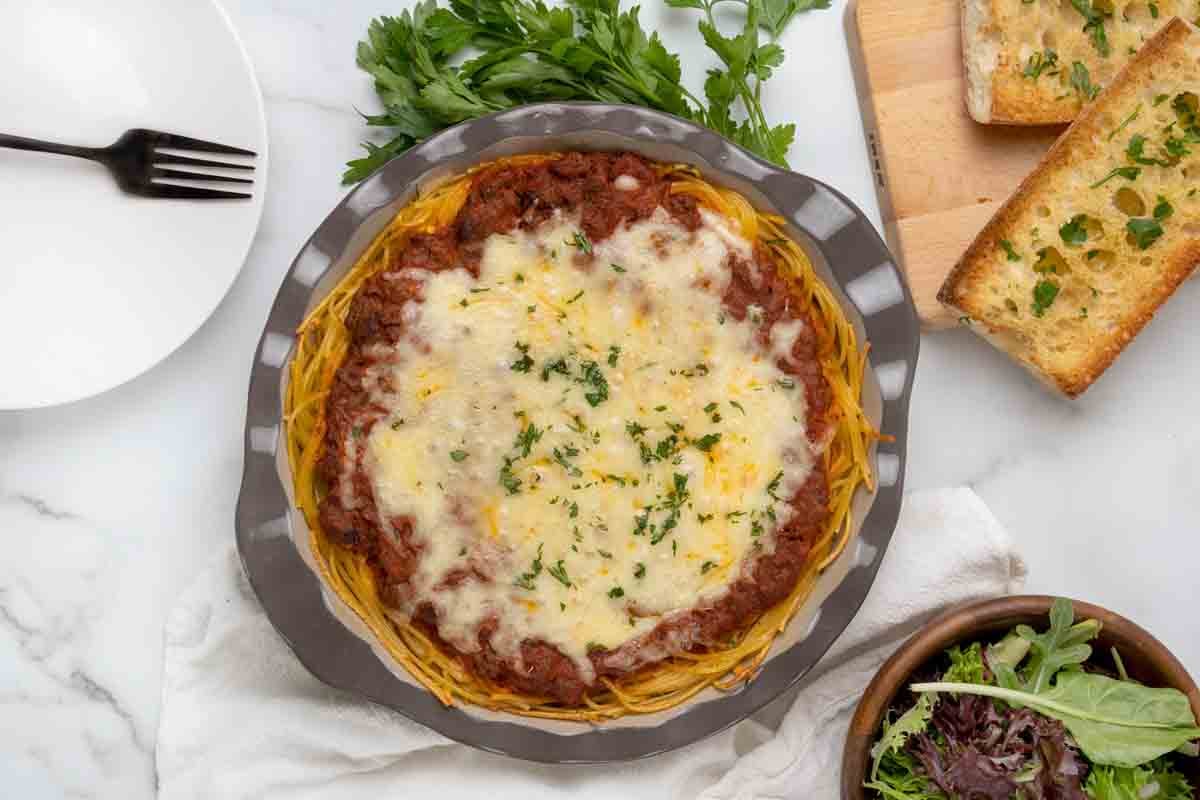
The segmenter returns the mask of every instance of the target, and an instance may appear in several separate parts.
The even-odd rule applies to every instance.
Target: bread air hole
[[[1147,3],[1136,2],[1125,5],[1122,14],[1123,18],[1128,22],[1139,25],[1148,22],[1151,18],[1150,12]]]
[[[1116,262],[1116,255],[1113,251],[1097,249],[1098,250],[1090,250],[1086,253],[1084,261],[1085,266],[1092,272],[1101,273],[1109,271]]]
[[[1114,193],[1114,204],[1117,209],[1128,216],[1134,217],[1143,216],[1146,212],[1146,204],[1135,190],[1123,186]]]
[[[1043,205],[1037,208],[1037,212],[1038,216],[1045,218],[1051,215],[1050,209],[1047,206]]]

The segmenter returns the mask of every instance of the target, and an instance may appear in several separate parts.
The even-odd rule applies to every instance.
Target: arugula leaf
[[[1093,763],[1128,767],[1139,766],[1168,753],[1200,736],[1187,696],[1173,688],[1152,688],[1078,670],[1064,670],[1058,675],[1054,686],[1040,693],[997,686],[942,682],[913,684],[909,688],[916,693],[947,692],[985,696],[1028,707],[1044,715],[1060,720],[1072,734],[1084,755]]]
[[[1045,691],[1052,677],[1065,667],[1083,664],[1091,655],[1091,647],[1085,643],[1097,636],[1101,626],[1097,620],[1087,620],[1074,625],[1074,612],[1070,601],[1063,598],[1056,598],[1049,613],[1050,627],[1045,633],[1039,634],[1027,625],[1019,625],[1013,630],[1016,635],[1029,643],[1029,661],[1022,671],[1026,677],[1023,681],[1012,666],[997,664],[993,668],[998,684],[1004,687],[1038,693]]]

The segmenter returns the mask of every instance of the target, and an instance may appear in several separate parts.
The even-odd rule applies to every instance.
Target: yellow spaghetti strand
[[[535,718],[600,722],[631,714],[648,714],[670,709],[711,688],[726,692],[753,678],[766,660],[773,642],[809,597],[822,571],[837,560],[851,539],[853,528],[852,504],[858,487],[875,488],[869,458],[870,445],[878,436],[860,405],[867,351],[830,290],[819,280],[803,250],[788,237],[781,218],[758,212],[739,193],[707,183],[694,168],[682,165],[659,166],[659,172],[671,181],[671,192],[690,195],[706,208],[738,224],[741,234],[772,258],[820,329],[819,357],[832,394],[830,440],[822,460],[828,476],[829,510],[826,525],[813,544],[808,564],[788,597],[768,610],[724,646],[680,654],[616,680],[607,680],[578,707],[565,707],[549,699],[522,694],[493,683],[469,670],[458,657],[445,651],[417,627],[391,613],[378,595],[373,572],[365,558],[324,535],[318,513],[322,490],[317,477],[325,430],[325,400],[351,341],[345,322],[355,295],[366,279],[387,267],[393,254],[413,234],[433,232],[452,223],[465,203],[476,173],[500,165],[533,164],[562,156],[538,153],[484,164],[436,188],[404,207],[301,325],[284,395],[283,421],[296,502],[310,529],[310,542],[322,579],[369,628],[381,647],[417,681],[446,705],[463,703]]]

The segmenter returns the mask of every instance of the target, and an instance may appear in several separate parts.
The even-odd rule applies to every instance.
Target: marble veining
[[[0,415],[0,697],[0,797],[150,798],[156,791],[153,751],[160,701],[163,622],[171,603],[222,543],[229,542],[241,468],[246,387],[258,336],[286,268],[316,226],[345,193],[339,175],[367,134],[358,112],[376,108],[370,82],[354,65],[354,48],[372,15],[399,13],[410,0],[227,0],[225,4],[256,65],[267,108],[272,161],[263,222],[244,269],[214,316],[186,345],[151,372],[105,395],[60,408]],[[1192,609],[1200,605],[1195,566],[1200,558],[1200,473],[1194,399],[1200,392],[1200,348],[1191,311],[1200,303],[1200,281],[1185,285],[1100,382],[1077,403],[1062,402],[972,335],[954,331],[924,337],[913,399],[907,485],[913,489],[970,484],[1013,535],[1030,565],[1029,589],[1090,599],[1134,618],[1166,642],[1194,673],[1200,672],[1200,642]],[[796,121],[799,135],[790,155],[793,168],[832,184],[879,220],[843,34],[844,0],[829,10],[799,17],[782,41],[787,59],[764,91],[764,106],[782,121]],[[698,44],[694,13],[647,2],[641,18],[684,56],[690,89],[698,92],[711,56]]]

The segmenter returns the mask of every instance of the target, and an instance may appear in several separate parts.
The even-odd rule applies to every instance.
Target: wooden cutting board
[[[966,113],[958,0],[856,0],[847,11],[848,38],[888,243],[908,278],[919,316],[927,327],[942,327],[956,321],[937,301],[936,294],[947,274],[984,224],[1038,162],[1064,127],[1010,127],[978,124]]]

